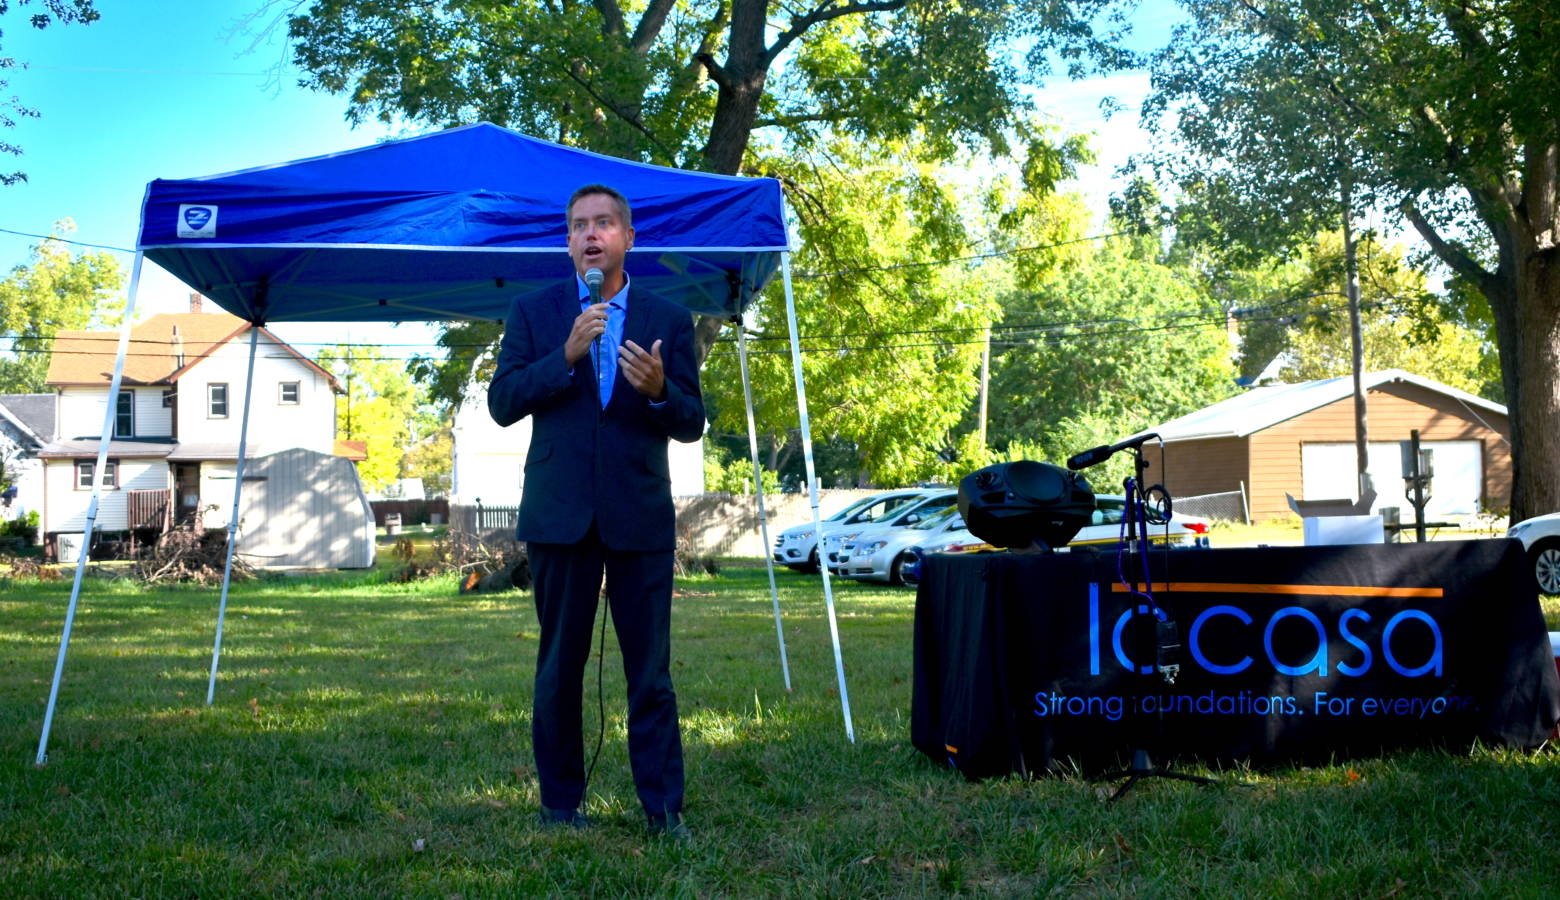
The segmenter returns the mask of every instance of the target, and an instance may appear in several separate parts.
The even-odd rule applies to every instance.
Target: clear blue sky
[[[362,146],[391,135],[389,127],[372,122],[354,130],[344,121],[345,100],[296,87],[296,71],[276,80],[267,71],[285,55],[284,32],[248,53],[252,37],[233,33],[242,18],[262,5],[260,0],[161,0],[139,3],[103,0],[101,21],[88,26],[53,26],[42,31],[30,28],[15,6],[4,21],[3,53],[29,66],[8,70],[5,93],[40,111],[42,118],[23,120],[3,136],[24,149],[24,156],[0,158],[0,169],[27,171],[29,182],[0,189],[0,229],[45,235],[55,220],[70,216],[77,223],[76,240],[125,248],[135,245],[140,203],[148,181],[219,173]],[[1141,142],[1134,111],[1102,123],[1095,106],[1105,93],[1117,94],[1134,107],[1147,88],[1142,75],[1074,85],[1058,78],[1039,95],[1040,104],[1068,130],[1101,131],[1102,163],[1078,186],[1099,204],[1108,192],[1111,171]],[[148,264],[137,306],[148,313],[186,308],[188,289]],[[0,273],[24,262],[35,239],[0,233]],[[403,343],[427,340],[427,328],[404,326],[395,332],[353,333],[353,339]],[[318,337],[319,326],[282,326],[284,339],[304,343],[344,339],[340,327]],[[1161,34],[1169,0],[1151,0],[1139,27]],[[119,254],[128,271],[131,255]]]

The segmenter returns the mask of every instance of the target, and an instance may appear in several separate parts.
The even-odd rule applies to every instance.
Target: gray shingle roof
[[[11,417],[18,421],[29,430],[42,442],[46,443],[54,438],[56,412],[55,395],[51,393],[37,394],[0,394],[0,404]]]
[[[1352,395],[1353,391],[1352,375],[1293,384],[1254,388],[1244,393],[1152,428],[1166,442],[1172,441],[1228,437],[1244,437]],[[1492,414],[1502,416],[1507,414],[1506,407],[1453,387],[1398,369],[1363,374],[1362,380],[1365,390],[1396,382],[1410,384],[1457,399],[1476,416]]]

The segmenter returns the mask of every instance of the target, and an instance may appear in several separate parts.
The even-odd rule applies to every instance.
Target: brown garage
[[[1325,499],[1356,495],[1356,462],[1352,376],[1294,384],[1260,387],[1153,428],[1164,440],[1163,456],[1149,445],[1150,476],[1181,497],[1244,489],[1253,521],[1289,517],[1286,493],[1301,499]],[[1376,506],[1408,506],[1403,499],[1398,444],[1418,428],[1423,446],[1434,452],[1435,472],[1429,514],[1442,516],[1508,509],[1511,487],[1509,424],[1505,407],[1461,390],[1395,368],[1365,375],[1370,469],[1378,496]]]

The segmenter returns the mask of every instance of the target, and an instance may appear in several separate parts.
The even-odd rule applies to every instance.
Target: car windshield
[[[870,522],[874,523],[886,521],[905,510],[908,505],[921,500],[919,496],[911,495],[909,496],[893,498],[885,503],[883,510],[861,520],[863,522]]]
[[[924,517],[941,511],[945,504],[952,502],[955,497],[952,493],[942,495],[935,495],[923,498],[913,505],[900,511],[901,515],[906,518],[913,514],[919,514]],[[903,517],[899,520],[903,523]]]
[[[958,505],[952,505],[915,524],[912,528],[923,530],[929,530],[937,528],[948,522],[959,515]]]
[[[1095,499],[1096,507],[1091,517],[1091,525],[1103,525],[1120,524],[1124,516],[1125,497],[1117,495],[1096,495]]]
[[[830,522],[841,520],[863,509],[877,501],[878,499],[875,495],[859,499],[852,503],[823,519]]]

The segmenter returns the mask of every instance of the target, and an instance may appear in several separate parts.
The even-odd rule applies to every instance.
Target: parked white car
[[[926,488],[905,488],[881,492],[858,500],[822,519],[820,523],[824,532],[863,524],[900,509],[924,496]],[[818,539],[811,521],[785,529],[774,541],[773,561],[799,571],[814,573],[819,570]]]
[[[950,488],[924,489],[920,498],[893,511],[867,522],[837,532],[832,530],[826,534],[820,551],[832,574],[843,577],[846,573],[846,563],[849,558],[845,546],[885,531],[915,524],[955,504],[957,499],[957,491]]]
[[[964,530],[964,522],[956,504],[907,527],[889,529],[862,535],[848,546],[849,555],[844,568],[844,576],[856,580],[885,582],[895,585],[904,584],[904,568],[915,560],[911,547],[937,541],[940,536]]]
[[[1509,537],[1520,540],[1527,552],[1530,565],[1539,591],[1545,594],[1560,594],[1560,513],[1552,513],[1521,521],[1511,526],[1508,532]]]
[[[1096,506],[1089,525],[1084,526],[1066,547],[1057,548],[1057,552],[1110,550],[1119,543],[1121,523],[1124,516],[1125,498],[1121,495],[1095,495]],[[1149,525],[1150,545],[1178,547],[1207,547],[1211,522],[1207,519],[1173,512],[1168,525]],[[968,553],[1000,549],[976,536],[967,529],[944,532],[935,540],[915,545],[910,551],[918,558],[933,553]],[[918,562],[908,562],[902,569],[902,575],[908,583],[915,583],[919,577]]]

